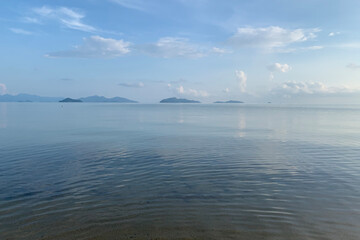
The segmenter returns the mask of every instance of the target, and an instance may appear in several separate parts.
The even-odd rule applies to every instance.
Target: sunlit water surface
[[[337,239],[356,240],[360,238],[360,106],[311,106],[239,105],[207,105],[203,104],[175,105],[108,104],[0,103],[0,239],[228,239],[285,239]]]

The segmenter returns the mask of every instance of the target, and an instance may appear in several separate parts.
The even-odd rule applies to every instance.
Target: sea
[[[63,240],[144,239],[184,239],[315,240],[360,240],[360,105],[196,104],[128,104],[106,103],[0,103],[0,240],[22,239]]]

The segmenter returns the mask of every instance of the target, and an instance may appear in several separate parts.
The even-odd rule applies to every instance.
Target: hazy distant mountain
[[[66,103],[81,102],[83,101],[79,99],[66,98],[58,102]]]
[[[137,103],[137,101],[129,100],[130,99],[120,97],[108,98],[101,96],[88,96],[90,97],[80,98],[83,102],[105,102],[122,103]]]
[[[63,98],[60,97],[43,97],[35,95],[26,94],[22,94],[14,95],[4,94],[6,95],[0,95],[0,102],[57,102]]]
[[[58,102],[64,100],[66,100],[62,97],[43,97],[35,95],[28,94],[24,94],[12,95],[7,94],[3,95],[0,95],[0,102]],[[120,97],[108,98],[101,96],[88,96],[90,97],[81,98],[79,99],[83,102],[105,102],[124,103],[138,103],[135,101]],[[68,99],[71,100],[71,98]]]
[[[173,97],[174,98],[169,98],[161,100],[160,103],[200,103],[199,101],[184,99],[177,98]]]
[[[232,100],[228,100],[230,101],[217,101],[213,103],[245,103],[241,101]]]

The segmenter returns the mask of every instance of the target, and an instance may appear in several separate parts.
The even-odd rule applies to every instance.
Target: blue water
[[[351,240],[360,238],[360,106],[311,106],[215,104],[162,105],[118,104],[0,103],[0,239],[256,239],[342,239]]]

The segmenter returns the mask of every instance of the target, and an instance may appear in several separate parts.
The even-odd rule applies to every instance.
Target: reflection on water
[[[301,108],[231,105],[227,106],[209,105],[140,105],[90,104],[64,105],[63,109],[57,104],[10,104],[7,110],[8,127],[0,129],[0,239],[349,239],[357,239],[360,234],[360,126],[355,122],[360,116],[360,109]]]
[[[0,128],[6,128],[7,126],[7,104],[5,103],[0,103]]]
[[[240,137],[245,137],[246,135],[246,131],[244,131],[246,128],[246,119],[244,114],[239,111],[238,116],[238,127],[237,136]]]

